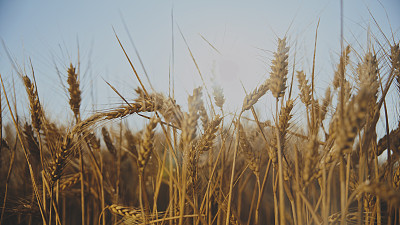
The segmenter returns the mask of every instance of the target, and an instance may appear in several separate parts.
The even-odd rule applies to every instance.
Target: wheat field
[[[262,84],[247,92],[240,111],[226,113],[224,92],[222,87],[201,85],[187,97],[187,102],[178,102],[172,97],[143,85],[143,74],[138,74],[117,35],[118,41],[129,62],[140,85],[135,90],[135,96],[122,96],[117,87],[109,86],[123,101],[122,105],[95,112],[87,116],[81,116],[82,95],[78,63],[63,69],[68,75],[66,81],[70,108],[73,121],[52,121],[40,102],[34,71],[19,74],[19,85],[25,88],[27,96],[15,96],[2,82],[1,97],[2,118],[9,117],[10,121],[1,121],[0,172],[1,224],[213,224],[217,225],[230,224],[400,224],[400,126],[400,120],[396,118],[397,126],[380,134],[377,128],[378,123],[388,124],[389,115],[385,106],[390,89],[400,95],[400,55],[399,40],[371,43],[364,53],[355,52],[352,46],[343,46],[335,72],[331,74],[332,82],[321,97],[316,94],[314,69],[309,75],[299,66],[289,65],[290,47],[286,37],[279,38],[270,63],[270,72]],[[260,112],[255,109],[260,99],[267,95],[274,99],[274,111]],[[129,116],[145,121],[145,126],[140,130],[133,130],[120,121]],[[27,98],[29,115],[17,114],[15,98]],[[268,114],[272,120],[261,120],[261,113]],[[304,110],[295,112],[295,106]]]

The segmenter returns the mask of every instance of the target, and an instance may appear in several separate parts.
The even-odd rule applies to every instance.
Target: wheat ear
[[[77,173],[63,181],[62,182],[60,185],[60,190],[63,191],[69,188],[80,181],[80,173]]]
[[[43,111],[41,106],[39,100],[38,94],[35,86],[27,76],[23,76],[23,79],[26,91],[28,95],[30,106],[32,125],[36,130],[40,130],[41,128],[43,115]]]
[[[68,67],[68,77],[67,82],[69,86],[68,90],[70,95],[70,99],[69,102],[71,109],[73,112],[77,122],[78,121],[80,120],[80,110],[81,96],[81,92],[79,86],[78,73],[77,75],[76,71],[75,67],[74,67],[71,62],[69,69]]]
[[[215,103],[215,105],[219,107],[222,111],[223,107],[225,100],[223,92],[223,90],[220,86],[214,85],[213,86],[213,95]]]
[[[300,94],[300,100],[305,104],[307,108],[311,105],[311,85],[309,84],[305,74],[303,71],[298,71],[297,73],[297,77],[299,84]]]
[[[342,55],[341,55],[339,64],[337,65],[337,69],[335,72],[334,76],[333,85],[335,90],[339,88],[340,84],[340,68],[344,67],[343,68],[345,69],[347,65],[348,65],[350,61],[349,59],[349,55],[351,51],[351,49],[349,45],[348,44],[345,49]]]
[[[67,135],[64,139],[59,151],[55,154],[55,158],[53,163],[49,171],[52,184],[53,184],[58,180],[59,180],[65,167],[67,163],[68,158],[72,152],[73,145],[72,142],[71,137]]]
[[[269,81],[269,88],[275,98],[278,98],[283,96],[286,88],[286,84],[288,69],[288,57],[289,47],[286,47],[286,38],[282,38],[284,39],[278,39],[278,48],[276,52],[274,54],[274,59],[272,60],[271,71]]]
[[[146,127],[145,131],[143,135],[143,139],[140,146],[138,154],[138,159],[137,159],[139,170],[142,174],[143,172],[145,167],[150,157],[150,155],[153,150],[154,133],[155,133],[154,129],[156,128],[158,121],[157,117],[152,117],[149,122],[149,123]]]
[[[368,108],[368,104],[371,94],[368,89],[362,89],[348,104],[345,109],[345,116],[343,119],[343,127],[337,127],[338,136],[336,142],[339,147],[339,153],[348,153],[351,151],[353,142],[356,136],[358,131],[363,125],[366,114]],[[336,124],[339,126],[339,123]]]
[[[119,215],[126,217],[134,218],[138,219],[138,223],[140,221],[143,221],[143,216],[141,211],[139,210],[141,209],[136,209],[129,207],[122,206],[114,204],[107,206],[111,213]]]
[[[113,143],[109,133],[107,129],[104,127],[102,127],[102,134],[104,142],[106,144],[107,150],[114,156],[112,157],[116,157],[116,149]]]
[[[378,90],[379,85],[378,84],[378,63],[376,57],[376,56],[369,52],[364,56],[364,58],[363,62],[359,64],[357,70],[359,87],[360,89],[367,88],[369,89],[371,93],[374,97],[376,102],[376,97]]]
[[[242,112],[243,112],[251,108],[269,89],[268,79],[267,81],[263,83],[260,87],[256,89],[245,97],[243,103],[242,108]]]
[[[216,136],[216,132],[218,131],[219,125],[221,123],[222,119],[218,114],[216,117],[207,124],[205,131],[201,138],[197,143],[195,148],[199,155],[207,151],[212,148],[213,142]]]
[[[260,160],[258,156],[257,157],[253,149],[253,148],[248,140],[245,132],[243,127],[239,122],[239,140],[240,152],[244,155],[247,162],[250,168],[257,178],[257,182],[259,180]]]
[[[290,121],[292,117],[291,110],[292,110],[294,105],[294,101],[292,100],[288,100],[285,105],[281,108],[279,118],[279,131],[281,142],[281,148],[284,149],[285,143],[285,139],[288,129],[290,125]]]

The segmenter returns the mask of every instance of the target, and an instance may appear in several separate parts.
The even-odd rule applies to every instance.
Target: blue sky
[[[60,70],[62,80],[66,82],[66,68],[70,62],[76,64],[79,44],[82,89],[84,94],[82,106],[83,114],[89,114],[94,109],[109,108],[122,102],[105,83],[103,79],[111,83],[127,98],[134,98],[133,90],[138,84],[113,33],[114,28],[143,79],[146,80],[122,21],[125,21],[130,34],[139,52],[152,83],[156,90],[169,94],[169,72],[174,75],[175,95],[179,103],[184,104],[189,93],[202,83],[179,31],[178,26],[182,31],[197,61],[207,84],[211,85],[212,78],[223,87],[227,101],[227,111],[233,112],[241,105],[244,95],[242,84],[250,92],[268,76],[272,53],[276,48],[277,38],[287,34],[290,51],[290,70],[292,69],[293,57],[296,52],[296,70],[304,70],[307,75],[311,75],[313,46],[316,26],[319,19],[316,68],[317,93],[323,94],[333,77],[333,72],[340,50],[340,2],[329,0],[240,1],[50,1],[0,1],[0,36],[11,56],[19,66],[31,74],[28,62],[30,57],[34,66],[40,97],[44,107],[55,115],[64,115],[68,110],[67,96],[60,81],[56,68]],[[395,40],[398,41],[400,36],[400,0],[390,0],[379,2],[375,0],[353,0],[344,2],[344,35],[346,43],[350,44],[361,54],[366,51],[368,29],[385,45],[385,41],[368,11],[368,8],[385,34],[391,37],[390,21]],[[0,71],[10,91],[14,80],[20,111],[27,113],[26,99],[21,80],[13,68],[2,45],[0,51]],[[174,54],[172,54],[172,9],[173,17]],[[270,107],[266,97],[260,105],[265,108]],[[212,49],[202,36],[206,38],[219,52]],[[352,59],[357,62],[357,54],[353,54]],[[392,110],[396,110],[397,105],[391,104]]]

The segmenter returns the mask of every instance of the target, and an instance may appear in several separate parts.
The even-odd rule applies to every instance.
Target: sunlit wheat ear
[[[396,128],[398,129],[393,130],[389,133],[389,137],[390,145],[392,149],[399,149],[400,147],[400,127]],[[377,146],[376,153],[378,156],[382,154],[388,147],[388,139],[387,135],[385,135],[378,141]]]
[[[122,206],[114,204],[107,206],[111,213],[126,217],[134,218],[137,219],[137,223],[143,222],[143,214],[140,209],[136,209],[129,207]]]
[[[369,89],[373,97],[376,98],[376,96],[378,92],[378,63],[376,57],[370,52],[365,55],[363,62],[359,64],[357,68],[358,80],[358,85],[360,89],[367,88]]]
[[[332,100],[331,90],[330,87],[328,87],[325,92],[325,96],[323,100],[322,99],[322,104],[320,112],[320,120],[321,122],[325,120],[327,112],[328,112],[328,108],[331,104]]]
[[[62,181],[60,185],[60,190],[62,191],[66,190],[80,181],[80,173],[77,173],[72,176]]]
[[[239,122],[239,141],[240,149],[239,147],[240,152],[244,155],[247,163],[248,163],[249,167],[253,172],[257,178],[258,180],[259,176],[260,162],[260,158],[256,155],[251,145],[241,124]]]
[[[53,122],[51,122],[47,121],[46,124],[45,129],[43,129],[44,137],[44,142],[48,145],[51,143],[55,143],[59,141],[59,139],[61,139],[65,132]]]
[[[220,124],[222,119],[218,114],[214,119],[209,122],[206,127],[204,133],[201,137],[199,141],[197,143],[195,148],[199,155],[211,149],[213,144],[214,138],[215,140],[216,135],[215,135],[219,128],[219,124]]]
[[[275,98],[278,98],[283,96],[286,88],[286,84],[288,69],[288,57],[289,47],[286,47],[286,38],[282,38],[284,39],[278,39],[278,48],[276,52],[274,54],[274,59],[272,60],[271,71],[269,81],[269,88]]]
[[[182,123],[181,144],[183,152],[183,160],[184,168],[188,169],[184,173],[188,174],[191,181],[195,188],[197,181],[196,183],[197,177],[197,158],[198,156],[195,148],[194,141],[196,137],[197,123],[198,117],[199,119],[198,111],[202,102],[201,97],[202,93],[200,87],[193,90],[193,95],[188,95],[188,109],[189,113],[184,113],[184,115]]]
[[[315,134],[309,139],[303,154],[304,154],[304,166],[302,175],[304,183],[309,183],[312,176],[314,174],[317,167],[318,155],[318,142],[317,137]]]
[[[157,125],[158,121],[158,118],[154,116],[150,120],[148,125],[147,125],[143,135],[143,138],[139,149],[137,162],[138,164],[139,170],[142,174],[143,172],[145,167],[150,157],[151,153],[153,150],[154,135],[155,131],[154,130]]]
[[[257,88],[252,92],[249,95],[248,93],[244,99],[242,107],[242,112],[243,112],[249,109],[266,93],[269,89],[269,85],[268,81],[266,81],[258,88]]]
[[[143,108],[150,104],[153,105],[155,110],[160,110],[163,106],[165,102],[167,99],[163,94],[155,92],[146,94],[139,86],[138,88],[134,89],[138,96],[135,100],[136,103],[142,104],[142,108]]]
[[[320,104],[318,100],[314,99],[312,99],[311,102],[312,102],[311,107],[312,105],[311,109],[314,113],[314,120],[312,126],[312,128],[311,132],[313,133],[318,132],[319,126],[320,125],[322,120],[321,120],[320,116],[322,115],[321,110],[322,106]]]
[[[53,183],[60,179],[61,176],[64,169],[67,164],[68,157],[70,156],[73,150],[72,138],[67,135],[64,139],[64,140],[60,147],[58,152],[56,152],[53,163],[51,164],[49,171],[52,184]]]
[[[174,124],[180,128],[182,125],[183,117],[183,113],[180,106],[178,104],[177,105],[175,100],[171,98],[166,98],[163,105],[159,110],[159,111],[163,117],[164,117],[167,122]]]
[[[100,139],[96,137],[96,136],[93,132],[89,132],[88,131],[87,136],[85,139],[90,146],[92,148],[96,150],[100,150]]]
[[[279,138],[280,142],[281,149],[285,149],[285,141],[287,132],[290,125],[290,120],[292,117],[291,110],[293,109],[294,101],[292,100],[288,100],[282,107],[279,113],[279,119],[278,117],[279,122],[278,127],[272,129],[278,129]],[[275,134],[272,139],[272,144],[268,145],[267,146],[268,153],[274,167],[278,166],[277,165],[278,159],[278,146],[277,137]]]
[[[398,168],[394,170],[393,177],[392,182],[393,180],[393,186],[398,189],[400,188],[400,165],[396,167]]]
[[[81,96],[81,92],[79,86],[78,74],[76,72],[71,62],[69,69],[68,67],[68,77],[67,82],[69,86],[68,90],[70,95],[70,99],[69,102],[71,109],[72,110],[77,121],[80,119],[80,112]]]
[[[223,90],[220,86],[214,85],[213,86],[213,95],[215,103],[215,105],[219,107],[222,111],[223,107],[225,100],[223,92]]]
[[[297,73],[297,77],[299,84],[298,86],[300,91],[300,99],[304,105],[305,104],[307,108],[308,107],[311,105],[311,85],[309,84],[305,74],[303,71],[298,71]]]
[[[112,140],[108,131],[105,127],[102,127],[102,134],[104,142],[106,145],[108,151],[114,156],[116,156],[116,149],[114,145]]]
[[[281,145],[283,150],[284,149],[284,145],[285,137],[287,133],[288,129],[290,125],[290,120],[292,117],[291,110],[293,109],[294,101],[292,100],[288,100],[285,105],[284,105],[280,111],[279,118],[279,132],[281,140]]]
[[[40,103],[39,100],[38,94],[35,86],[27,76],[23,76],[24,85],[29,98],[30,108],[31,115],[32,125],[36,130],[40,130],[41,128],[43,117],[43,111]]]
[[[394,70],[400,71],[400,50],[399,43],[398,43],[391,46],[391,50],[390,59],[391,65]]]
[[[198,112],[199,106],[201,103],[201,88],[197,88],[193,90],[193,95],[189,95],[188,100],[188,105],[189,113],[185,113],[184,119],[182,123],[182,132],[181,136],[182,142],[185,147],[185,151],[187,150],[191,150],[193,147],[193,142],[196,136],[197,122],[199,117]]]
[[[340,153],[349,153],[352,148],[353,142],[357,134],[357,131],[362,127],[367,112],[369,100],[372,96],[370,91],[366,89],[361,89],[357,95],[348,103],[345,109],[344,124],[339,127],[339,123],[337,123],[337,131],[336,129],[337,135],[336,144],[338,145]]]
[[[399,93],[400,93],[400,50],[399,43],[391,46],[390,62],[391,62],[392,69],[396,79],[397,88]]]
[[[366,123],[370,123],[374,116],[376,112],[377,108],[377,96],[379,87],[378,80],[378,72],[379,74],[378,62],[375,55],[368,51],[364,57],[363,61],[358,64],[357,70],[358,80],[357,79],[359,89],[368,89],[371,94],[368,106],[366,119]]]
[[[231,214],[229,220],[229,224],[232,225],[238,225],[242,223],[239,223],[239,220],[236,212],[234,208],[232,208]],[[218,206],[219,207],[226,213],[227,211],[227,205],[226,201],[220,200],[222,199],[217,198]]]
[[[357,224],[358,219],[358,213],[356,212],[346,213],[346,222],[349,224]],[[337,212],[329,216],[328,219],[329,224],[340,224],[341,214],[341,212]],[[368,216],[368,215],[369,214],[365,215]]]
[[[272,163],[275,169],[276,167],[277,169],[277,164],[278,160],[277,156],[276,139],[273,139],[272,145],[267,145],[267,149],[269,158],[270,158]]]
[[[353,192],[353,196],[359,193],[369,193],[373,195],[373,196],[377,196],[386,201],[393,206],[399,206],[400,204],[400,193],[398,190],[391,186],[391,184],[381,182],[379,183],[370,183],[370,181],[366,181],[365,183],[359,185],[359,187]]]
[[[208,124],[209,120],[209,119],[206,109],[204,105],[204,103],[201,99],[201,103],[199,103],[199,107],[198,111],[202,122],[202,125],[204,129],[205,130]]]
[[[92,115],[86,119],[78,123],[72,128],[70,133],[72,134],[76,134],[81,133],[88,129],[95,124],[102,121],[107,120],[111,120],[124,117],[141,112],[153,112],[160,109],[159,106],[154,105],[152,102],[145,102],[144,104],[135,102],[136,103],[130,103],[129,105],[120,107],[118,108],[114,108],[105,112],[102,112],[96,113]]]
[[[363,209],[366,213],[370,213],[372,212],[374,207],[376,204],[376,200],[374,196],[370,193],[364,193],[363,198],[364,198],[363,205]]]
[[[345,49],[342,55],[341,54],[339,65],[338,63],[337,68],[334,75],[333,85],[335,90],[337,90],[340,86],[340,68],[343,66],[345,73],[346,67],[350,62],[349,57],[349,56],[351,49],[349,45],[345,48]]]

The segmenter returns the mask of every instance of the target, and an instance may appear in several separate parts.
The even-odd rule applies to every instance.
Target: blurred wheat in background
[[[72,117],[68,122],[59,117],[52,117],[39,97],[40,85],[36,82],[34,65],[30,64],[26,70],[17,69],[18,77],[13,84],[1,82],[1,118],[10,118],[1,121],[0,168],[1,224],[226,224],[400,224],[400,121],[397,114],[387,110],[388,93],[392,90],[400,95],[400,55],[399,40],[393,34],[385,34],[388,38],[383,41],[370,38],[364,52],[356,52],[351,45],[343,46],[335,64],[336,71],[330,75],[332,81],[325,90],[316,92],[315,52],[318,32],[317,24],[311,70],[295,64],[294,42],[289,35],[276,38],[276,47],[266,69],[268,73],[260,84],[251,90],[245,90],[245,98],[233,101],[243,102],[238,111],[226,111],[224,89],[217,84],[210,86],[205,81],[188,44],[187,48],[203,82],[187,96],[187,101],[180,102],[171,95],[157,91],[136,68],[137,62],[131,59],[117,33],[115,37],[139,85],[130,96],[121,94],[118,87],[108,83],[109,87],[119,98],[120,105],[81,114],[83,102],[81,63],[65,62],[66,67],[60,69],[66,75],[64,82]],[[133,117],[144,122],[141,130],[131,129],[126,120]],[[273,101],[271,110],[259,110],[260,101],[267,96]],[[24,86],[27,96],[19,96],[12,91],[17,86]],[[20,98],[28,99],[23,110],[16,106]],[[383,133],[377,127],[378,122],[387,125]],[[396,126],[389,129],[388,120],[395,121]]]

